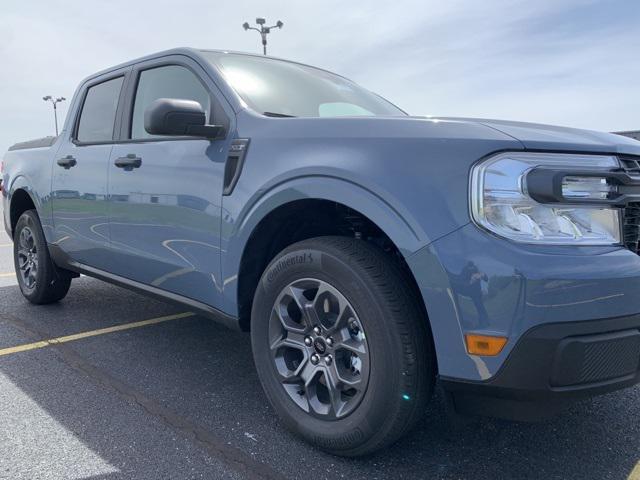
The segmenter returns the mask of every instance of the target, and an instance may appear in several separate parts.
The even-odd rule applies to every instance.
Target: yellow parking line
[[[640,478],[640,462],[638,462],[633,470],[630,474],[628,478],[628,480],[639,480]]]
[[[5,273],[0,273],[0,278],[10,277],[15,276],[15,272],[9,272]]]
[[[14,245],[12,243],[8,243],[6,244],[0,244],[0,248],[11,247]]]
[[[0,349],[0,356],[41,348],[57,344],[65,343],[90,337],[116,332],[165,322],[175,320],[191,317],[196,314],[189,312],[179,314],[166,316],[135,322],[89,331],[79,333],[71,335],[54,338],[8,348]]]

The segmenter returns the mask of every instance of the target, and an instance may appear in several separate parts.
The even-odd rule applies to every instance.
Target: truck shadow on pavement
[[[59,463],[73,462],[77,478],[309,478],[441,478],[627,478],[640,458],[640,387],[577,404],[555,419],[536,424],[513,423],[487,419],[459,419],[448,414],[440,395],[434,397],[419,428],[391,448],[365,459],[345,459],[323,454],[294,437],[281,426],[263,394],[254,369],[248,334],[233,332],[200,317],[192,317],[0,357],[0,374],[24,394],[14,402],[31,401],[106,466],[92,469],[90,455],[68,448],[61,452],[52,447],[60,443],[60,434],[42,427],[42,418],[26,407],[19,412],[26,418],[6,418],[9,406],[0,411],[0,423],[4,424],[4,441],[0,440],[0,475],[38,477],[40,467],[53,471]],[[182,312],[182,308],[171,306],[89,278],[76,279],[68,297],[58,305],[35,307],[23,300],[16,286],[0,288],[0,348]]]

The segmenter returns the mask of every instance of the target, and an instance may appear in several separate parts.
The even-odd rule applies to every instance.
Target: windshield
[[[249,107],[260,113],[273,116],[318,117],[356,116],[405,116],[406,113],[377,95],[340,76],[318,69],[291,62],[255,56],[204,51],[203,54],[221,71],[228,83],[245,102]]]

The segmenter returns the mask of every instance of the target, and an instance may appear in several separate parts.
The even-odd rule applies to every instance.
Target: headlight
[[[490,158],[474,166],[471,175],[471,209],[473,220],[479,225],[500,236],[520,242],[544,244],[599,245],[619,244],[621,240],[620,210],[606,205],[585,205],[584,202],[597,202],[615,193],[616,186],[608,184],[606,172],[619,167],[618,158],[611,156],[529,153],[503,153]],[[546,204],[540,203],[532,198],[527,191],[527,174],[536,167],[546,167],[566,172],[561,179],[560,190],[564,203]],[[583,175],[586,170],[590,175]],[[598,176],[600,170],[604,175]]]

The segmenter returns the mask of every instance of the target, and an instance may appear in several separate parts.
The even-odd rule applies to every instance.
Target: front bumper
[[[469,224],[438,240],[407,258],[424,300],[433,334],[439,374],[451,391],[458,390],[460,386],[483,387],[484,396],[502,398],[515,396],[519,399],[543,397],[548,393],[554,398],[593,394],[633,384],[635,379],[614,378],[584,384],[563,380],[555,360],[559,346],[567,338],[595,335],[606,335],[640,328],[640,256],[622,247],[547,247],[517,244],[496,237]],[[494,357],[471,355],[467,353],[464,337],[468,332],[508,337],[508,341],[502,352]],[[535,384],[521,384],[522,378],[530,378]],[[562,357],[562,364],[572,359]],[[535,344],[537,349],[526,347]]]
[[[640,315],[593,321],[549,324],[533,328],[521,337],[496,375],[484,382],[472,382],[453,378],[441,377],[441,384],[448,393],[456,410],[462,413],[483,414],[515,420],[535,420],[552,415],[574,400],[601,394],[634,385],[640,381]]]

